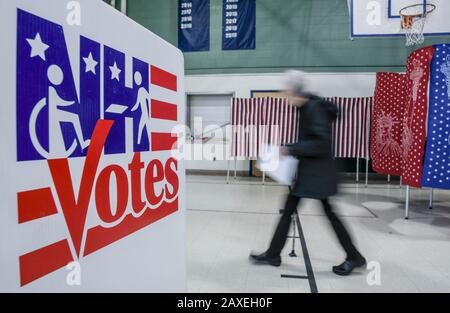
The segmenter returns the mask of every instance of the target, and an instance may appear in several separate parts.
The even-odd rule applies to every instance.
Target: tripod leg
[[[295,247],[296,233],[296,229],[297,225],[296,224],[296,220],[295,215],[297,214],[293,214],[292,217],[293,230],[292,243],[292,250],[289,255],[291,257],[297,257],[297,255],[295,251]]]

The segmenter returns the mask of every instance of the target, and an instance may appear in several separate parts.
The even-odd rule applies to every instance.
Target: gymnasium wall
[[[253,90],[273,90],[282,89],[281,73],[290,68],[300,68],[309,73],[313,91],[323,96],[372,96],[376,71],[389,71],[404,72],[407,55],[414,49],[405,47],[404,38],[369,38],[349,40],[349,14],[346,0],[256,0],[256,50],[222,51],[221,44],[222,0],[211,0],[210,51],[185,53],[186,89],[187,94],[233,94],[238,97],[250,97]],[[176,46],[178,41],[177,19],[178,0],[127,0],[127,15],[137,22]],[[227,162],[190,161],[186,163],[187,169],[214,170],[225,170],[228,166]],[[425,45],[443,42],[450,42],[450,36],[427,38]],[[248,162],[238,161],[237,170],[248,170]],[[344,166],[346,171],[354,171],[354,165]],[[122,0],[115,0],[116,8],[120,9]]]
[[[309,72],[356,72],[403,71],[406,57],[412,49],[405,47],[403,38],[361,39],[349,40],[349,22],[347,1],[343,0],[256,0],[256,50],[238,51],[222,51],[221,44],[222,0],[211,0],[211,51],[185,53],[186,74],[237,73],[272,73],[281,72],[289,68],[302,68]],[[173,44],[177,46],[177,8],[178,0],[127,0],[127,15]],[[450,42],[450,36],[428,38],[425,44],[431,44],[445,41]]]
[[[192,75],[186,76],[186,83],[185,88],[187,94],[233,94],[237,97],[251,97],[252,91],[273,90],[283,90],[283,75],[279,73],[265,74],[259,74],[214,74]],[[317,94],[324,97],[340,96],[341,97],[365,97],[373,95],[375,84],[375,73],[309,73],[307,76],[312,91]],[[223,161],[207,162],[209,161],[187,161],[186,168],[190,170],[206,170],[225,171],[229,165],[234,170],[234,163],[229,164]],[[245,161],[238,161],[236,165],[238,171],[246,171],[249,167],[249,163]],[[344,171],[355,171],[354,162],[349,162],[352,164],[342,166]]]

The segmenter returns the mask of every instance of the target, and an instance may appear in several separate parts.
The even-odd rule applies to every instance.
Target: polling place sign
[[[185,110],[183,55],[179,50],[100,0],[67,1],[63,0],[9,0],[0,2],[0,23],[1,27],[0,72],[1,103],[0,124],[2,152],[0,158],[0,291],[43,292],[47,291],[76,292],[102,291],[177,292],[186,290],[185,207],[185,178],[183,162],[175,157],[178,139],[173,130],[178,124],[184,124]]]

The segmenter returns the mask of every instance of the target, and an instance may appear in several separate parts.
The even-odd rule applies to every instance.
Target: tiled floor
[[[340,194],[333,198],[337,211],[354,235],[357,245],[369,261],[379,262],[379,272],[371,270],[361,270],[348,277],[338,277],[331,272],[331,266],[341,261],[344,256],[330,229],[321,209],[314,200],[304,200],[300,206],[300,217],[317,286],[319,292],[450,292],[450,191],[434,190],[435,205],[433,210],[428,210],[429,191],[412,189],[411,195],[410,220],[404,220],[404,203],[405,189],[394,183],[376,182],[367,186],[349,183],[341,185]],[[283,252],[283,264],[280,268],[251,265],[247,259],[251,250],[262,251],[266,248],[278,219],[278,211],[283,203],[288,188],[269,183],[263,186],[259,180],[239,179],[227,185],[223,176],[187,176],[188,239],[188,288],[190,292],[310,292],[309,280],[305,279],[281,278],[281,274],[307,275],[299,240],[296,243],[298,258],[288,257],[292,244],[290,239]],[[369,285],[367,281],[380,277],[380,284]]]

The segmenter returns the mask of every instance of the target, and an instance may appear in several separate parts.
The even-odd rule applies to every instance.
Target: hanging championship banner
[[[435,45],[435,54],[431,65],[430,92],[429,101],[428,126],[427,141],[424,164],[422,182],[423,186],[435,188],[450,189],[450,166],[448,161],[450,154],[450,58],[450,44]]]
[[[402,179],[404,184],[414,187],[421,187],[421,183],[426,134],[426,123],[428,104],[428,89],[430,73],[430,66],[434,51],[434,47],[426,47],[417,50],[410,54],[407,63],[407,85],[406,90],[408,99],[407,100],[403,121],[402,148],[403,148]]]
[[[236,50],[255,49],[255,35],[256,9],[255,0],[223,0],[223,13],[222,46],[223,50]]]
[[[0,184],[2,199],[0,206],[0,292],[180,292],[186,290],[184,164],[174,154],[178,141],[173,129],[184,122],[185,108],[183,55],[179,50],[102,1],[82,0],[49,0],[43,1],[9,0],[0,2],[0,39],[9,49],[0,49],[0,78],[3,104],[0,108],[0,125],[2,153],[0,159]]]
[[[386,175],[393,175],[400,176],[402,169],[402,146],[401,141],[403,130],[402,122],[405,109],[405,103],[407,102],[406,83],[406,74],[398,73],[379,72],[376,76],[376,83],[371,128],[370,152],[371,156],[373,169],[378,173]]]
[[[178,25],[178,46],[183,52],[204,51],[208,51],[210,48],[210,0],[179,0]]]

